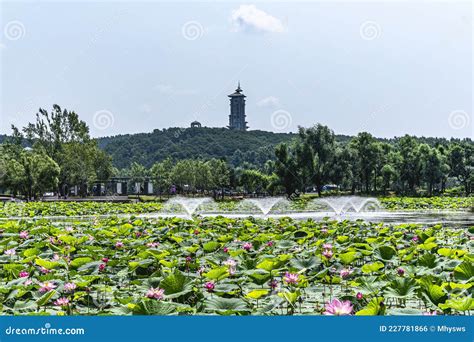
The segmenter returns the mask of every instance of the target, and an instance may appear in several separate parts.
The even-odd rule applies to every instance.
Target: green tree
[[[440,183],[442,179],[443,175],[443,165],[442,156],[436,148],[432,148],[426,144],[422,144],[420,147],[420,154],[422,157],[422,179],[426,182],[429,196],[432,196],[434,187],[435,185]]]
[[[382,183],[382,190],[385,195],[387,191],[391,187],[391,183],[396,176],[396,171],[394,167],[390,164],[386,164],[382,167],[381,171]]]
[[[295,156],[291,152],[287,144],[283,143],[283,144],[278,145],[275,151],[276,158],[275,165],[275,174],[279,177],[279,181],[281,185],[285,190],[287,197],[294,195],[300,184],[298,179],[297,172],[297,164]]]
[[[257,170],[244,170],[240,176],[240,185],[245,188],[248,193],[252,193],[254,192],[261,193],[266,191],[269,184],[269,177],[261,172]]]
[[[463,185],[466,195],[470,195],[471,191],[472,184],[474,172],[474,148],[472,144],[470,145],[467,144],[463,146],[459,144],[454,144],[451,148],[449,154],[449,159],[448,161],[451,172],[451,176],[456,177],[461,184]]]
[[[88,183],[95,180],[106,180],[112,175],[112,167],[111,158],[98,148],[97,141],[89,137],[89,129],[85,122],[80,120],[78,115],[73,111],[63,110],[59,105],[53,105],[52,111],[50,112],[40,108],[36,116],[36,122],[30,123],[22,130],[24,134],[23,136],[16,127],[12,127],[15,136],[19,139],[26,138],[33,147],[33,149],[48,156],[57,163],[60,168],[59,185],[58,191],[63,195],[67,195],[67,189],[75,185],[81,185],[81,193],[85,195],[85,189]]]
[[[14,195],[21,194],[27,199],[31,199],[39,197],[46,191],[54,189],[58,184],[59,167],[51,158],[44,154],[36,152],[30,149],[24,149],[19,146],[2,146],[0,158],[1,171],[0,178],[0,185],[11,190]]]
[[[416,186],[419,185],[421,174],[421,158],[419,148],[419,144],[415,138],[408,135],[406,135],[398,140],[398,147],[401,159],[399,164],[397,166],[403,191],[405,193],[416,194]]]
[[[369,194],[371,187],[371,182],[373,177],[376,181],[376,168],[380,154],[380,151],[378,143],[372,135],[366,132],[362,132],[357,135],[351,142],[357,154],[359,165],[361,183],[365,185],[365,192]],[[376,191],[376,183],[374,180],[374,191]]]
[[[321,195],[322,188],[325,183],[330,181],[330,173],[333,163],[335,151],[335,137],[334,132],[327,127],[320,124],[308,129],[302,128],[299,129],[299,135],[304,145],[308,146],[303,148],[303,152],[306,148],[310,149],[312,157],[311,159],[306,158],[305,173],[311,176],[311,180],[316,186],[319,195]],[[308,155],[305,151],[304,156]]]
[[[173,166],[173,161],[169,158],[168,158],[160,162],[155,163],[152,167],[150,173],[155,187],[158,191],[160,195],[163,193],[168,191],[172,185],[171,174]]]
[[[210,169],[212,187],[220,189],[222,198],[223,200],[225,193],[224,189],[230,185],[230,168],[224,160],[214,159],[210,159],[207,163]]]

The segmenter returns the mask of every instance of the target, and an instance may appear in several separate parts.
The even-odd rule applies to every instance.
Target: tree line
[[[275,171],[285,188],[285,192],[289,195],[295,192],[304,192],[306,188],[314,186],[319,195],[326,183],[335,184],[339,189],[354,192],[386,194],[389,190],[401,195],[415,195],[422,193],[429,196],[444,193],[448,187],[462,186],[466,195],[471,194],[474,181],[474,145],[471,139],[458,140],[449,142],[445,140],[432,146],[412,136],[406,135],[389,142],[379,141],[367,132],[360,133],[345,144],[336,143],[334,132],[325,126],[319,124],[311,128],[300,128],[298,138],[291,144],[281,144],[276,149]]]
[[[407,135],[388,142],[380,141],[367,132],[363,132],[344,143],[338,142],[333,131],[325,126],[319,124],[311,128],[300,128],[298,137],[289,143],[282,143],[272,150],[274,157],[259,168],[246,163],[236,167],[222,160],[212,159],[207,161],[187,159],[174,162],[170,159],[156,163],[148,170],[142,165],[134,163],[130,169],[122,170],[122,173],[140,179],[138,175],[151,177],[159,191],[165,192],[172,184],[177,185],[179,189],[200,190],[209,190],[228,187],[246,192],[265,192],[271,194],[283,192],[289,196],[310,191],[321,193],[329,185],[333,189],[352,193],[383,194],[394,192],[400,195],[426,195],[443,194],[449,189],[461,187],[465,195],[471,195],[474,179],[474,146],[472,141],[468,139],[449,142],[445,140],[432,146],[412,136]]]
[[[173,155],[160,157],[158,161],[148,165],[134,161],[129,166],[119,169],[113,166],[112,159],[89,134],[89,129],[76,113],[62,109],[56,104],[51,112],[40,109],[35,121],[20,129],[12,126],[12,136],[0,146],[0,188],[30,198],[40,197],[45,191],[53,191],[66,196],[72,186],[78,186],[80,195],[86,195],[91,184],[97,180],[106,181],[113,176],[128,177],[132,183],[141,182],[146,178],[151,179],[158,194],[169,193],[172,187],[182,192],[214,191],[221,194],[230,189],[248,193],[277,194],[284,193],[288,196],[313,191],[320,193],[329,188],[348,193],[384,194],[394,192],[400,195],[435,195],[461,189],[465,195],[471,194],[474,182],[474,145],[471,139],[451,140],[432,138],[419,138],[408,135],[390,140],[377,139],[365,131],[352,138],[336,136],[332,130],[320,124],[310,128],[300,128],[298,134],[278,144],[263,145],[253,142],[260,159],[254,163],[239,157],[239,149],[230,156],[203,158],[200,154],[193,158],[177,158]],[[196,135],[195,129],[182,129],[182,134]],[[253,152],[249,148],[246,152],[247,156]],[[267,139],[275,139],[270,134]]]

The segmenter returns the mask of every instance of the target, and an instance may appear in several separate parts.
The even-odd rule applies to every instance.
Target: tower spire
[[[245,111],[245,96],[242,92],[240,85],[240,79],[238,82],[238,87],[233,94],[227,95],[230,99],[230,105],[229,126],[227,126],[231,129],[237,130],[246,131],[248,127],[247,125]]]

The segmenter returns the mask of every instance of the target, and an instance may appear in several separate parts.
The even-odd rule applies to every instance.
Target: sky
[[[473,101],[473,14],[471,1],[371,1],[237,2],[153,1],[19,2],[5,1],[1,3],[0,74],[0,134],[10,133],[10,125],[22,126],[34,120],[38,108],[51,109],[53,104],[75,111],[89,126],[94,137],[151,131],[171,127],[187,127],[194,119],[209,127],[224,127],[228,125],[229,101],[227,95],[234,91],[239,81],[247,98],[246,109],[249,128],[285,133],[322,122],[339,134],[353,135],[365,130],[378,137],[389,137],[405,135],[474,138]]]

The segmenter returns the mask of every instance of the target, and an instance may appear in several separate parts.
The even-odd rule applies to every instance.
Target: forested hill
[[[224,128],[213,128],[203,127],[201,128],[171,128],[160,130],[155,130],[151,133],[130,134],[99,138],[99,146],[112,156],[114,166],[121,168],[129,167],[134,161],[150,168],[156,162],[169,157],[176,160],[185,159],[195,159],[224,158],[235,166],[243,166],[246,162],[254,165],[261,166],[269,159],[274,159],[274,147],[280,143],[288,141],[296,137],[296,134],[288,133],[275,133],[266,131],[254,130],[245,132],[239,131],[234,131]],[[417,138],[420,143],[426,143],[431,146],[444,145],[456,139],[421,137]],[[340,142],[348,142],[352,137],[344,135],[336,135],[336,140]],[[377,139],[392,144],[398,140],[394,139]]]
[[[114,165],[119,168],[127,167],[133,162],[137,162],[147,167],[151,166],[156,162],[169,157],[174,159],[201,158],[205,159],[214,158],[226,158],[230,163],[240,164],[244,162],[255,164],[262,164],[269,159],[273,159],[273,147],[282,142],[291,140],[296,135],[284,133],[276,133],[258,130],[245,132],[228,130],[224,128],[171,128],[160,130],[155,130],[151,133],[130,134],[99,138],[99,146],[112,156]]]

